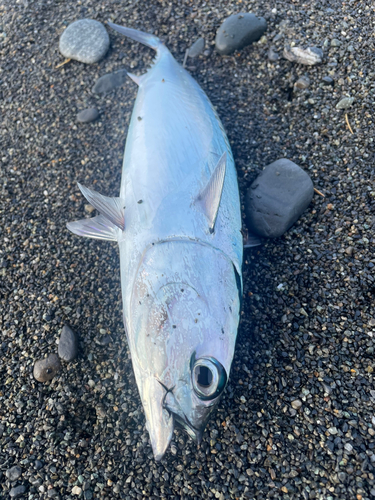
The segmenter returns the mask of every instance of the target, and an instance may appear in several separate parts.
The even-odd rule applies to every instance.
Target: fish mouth
[[[186,431],[189,436],[199,445],[201,443],[203,434],[203,430],[198,428],[194,427],[185,414],[182,410],[179,404],[173,394],[172,389],[166,393],[164,401],[164,407],[169,413],[173,415],[175,422]]]

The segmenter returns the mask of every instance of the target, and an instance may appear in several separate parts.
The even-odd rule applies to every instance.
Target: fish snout
[[[169,393],[165,387],[154,377],[149,377],[145,382],[142,396],[144,409],[146,416],[146,427],[149,433],[154,456],[156,461],[160,461],[163,457],[172,439],[174,428],[174,415],[165,406],[165,401],[166,397]]]

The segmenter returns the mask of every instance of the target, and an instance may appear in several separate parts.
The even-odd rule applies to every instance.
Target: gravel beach
[[[126,0],[76,1],[5,0],[0,6],[0,484],[0,498],[43,499],[121,499],[165,498],[370,500],[375,497],[375,357],[375,149],[374,145],[375,51],[374,2],[349,0],[203,1]],[[72,61],[57,68],[65,59],[59,52],[59,36],[72,21],[85,18],[108,21],[158,34],[181,64],[188,48],[201,36],[205,41],[203,53],[187,60],[187,68],[211,99],[227,131],[237,166],[241,197],[266,165],[285,157],[304,169],[323,196],[316,194],[301,218],[285,235],[244,253],[244,304],[230,380],[217,411],[211,418],[199,450],[184,432],[176,430],[172,445],[160,464],[154,461],[124,333],[116,244],[78,238],[67,231],[66,222],[95,215],[77,188],[77,181],[108,196],[118,196],[125,139],[137,89],[130,79],[109,93],[93,94],[94,83],[103,75],[125,69],[139,75],[150,65],[154,52],[109,30],[110,49],[100,63],[90,64]],[[227,57],[215,52],[215,36],[220,25],[231,13],[250,12],[267,20],[267,30],[257,42]],[[79,336],[79,354],[72,362],[61,361],[61,368],[50,382],[37,382],[32,374],[35,361],[58,351],[57,341],[65,324]],[[317,47],[323,51],[323,62],[308,67],[283,58],[284,47]],[[93,107],[100,113],[94,122],[77,122],[77,113]],[[293,85],[303,76],[305,84]]]

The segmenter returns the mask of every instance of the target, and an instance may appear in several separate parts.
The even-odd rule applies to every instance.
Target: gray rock
[[[108,34],[105,28],[100,22],[90,19],[83,19],[74,22],[67,27],[60,37],[59,46],[59,50],[64,57],[76,60],[87,64],[95,63],[102,59],[108,51],[110,42]]]
[[[286,46],[283,51],[283,55],[287,60],[301,64],[308,65],[314,65],[322,62],[323,56],[323,51],[316,47],[308,47],[307,49],[303,49],[299,47],[294,47]]]
[[[306,89],[309,87],[310,83],[310,79],[306,76],[302,76],[295,82],[294,87],[297,89]]]
[[[307,173],[290,160],[280,159],[266,167],[247,191],[245,199],[245,210],[247,218],[249,231],[265,237],[274,238],[281,236],[294,224],[311,202],[313,195],[313,184]]]
[[[53,488],[48,490],[47,495],[50,499],[51,498],[58,496],[58,491],[55,489]]]
[[[77,115],[77,121],[83,123],[88,123],[93,121],[97,119],[99,115],[98,109],[94,108],[87,108],[87,109],[80,111]]]
[[[22,468],[16,465],[6,471],[6,477],[12,482],[17,480],[22,474]]]
[[[56,374],[60,370],[61,366],[60,360],[56,354],[51,354],[46,358],[42,359],[35,362],[33,372],[34,377],[37,381],[41,382],[45,382],[53,379]]]
[[[201,37],[197,39],[189,49],[188,56],[192,58],[194,58],[201,54],[203,51],[205,46],[205,42],[204,38]]]
[[[238,14],[234,14],[228,17],[219,28],[216,35],[215,44],[216,49],[220,54],[227,55],[241,49],[255,41],[259,40],[267,28],[267,21],[263,18],[259,18],[251,13],[240,13]]]
[[[41,461],[37,460],[35,460],[34,466],[36,470],[38,470],[42,468],[43,467],[43,463]]]
[[[293,409],[297,410],[301,408],[302,406],[302,401],[301,401],[297,399],[297,400],[292,401],[291,405]]]
[[[342,44],[340,40],[336,39],[332,39],[330,43],[331,47],[338,47],[342,45],[340,44]]]
[[[278,60],[279,58],[279,54],[275,51],[274,47],[271,46],[268,52],[268,57],[269,61],[274,62]]]
[[[334,82],[333,78],[332,78],[329,76],[324,76],[323,79],[322,79],[324,83],[328,85],[332,85]]]
[[[346,109],[350,107],[353,103],[354,102],[354,98],[352,97],[345,97],[338,102],[336,106],[336,109]]]
[[[5,430],[5,426],[2,424],[0,424],[0,438],[1,438]]]
[[[19,485],[11,489],[9,494],[11,498],[17,498],[21,496],[25,493],[26,489],[27,488],[23,485]]]
[[[97,94],[110,92],[116,88],[122,86],[127,78],[127,70],[121,70],[116,72],[107,74],[98,79],[93,88],[92,91]]]
[[[76,358],[78,351],[78,339],[76,335],[72,329],[68,326],[64,325],[61,332],[59,340],[58,349],[58,354],[60,358],[68,362]]]

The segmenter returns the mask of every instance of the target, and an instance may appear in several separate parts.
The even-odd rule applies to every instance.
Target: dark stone
[[[93,496],[92,490],[88,490],[84,491],[84,499],[86,500],[90,500],[94,497]]]
[[[87,108],[87,109],[80,111],[77,115],[77,121],[83,123],[88,123],[93,121],[97,119],[99,115],[98,109],[94,108]]]
[[[334,82],[334,80],[329,76],[324,76],[322,80],[323,80],[324,83],[328,85],[332,85]]]
[[[252,232],[263,237],[276,238],[285,233],[301,215],[311,202],[313,195],[313,184],[308,174],[293,162],[286,159],[280,159],[266,167],[252,184],[246,193],[245,208],[248,224],[248,229]]]
[[[110,92],[116,88],[122,86],[125,81],[127,77],[127,70],[119,70],[119,71],[112,73],[107,74],[98,79],[93,88],[92,91],[97,94]]]
[[[12,467],[6,471],[6,476],[11,482],[16,481],[22,474],[22,468],[16,465]]]
[[[201,54],[203,51],[205,46],[205,42],[204,38],[201,37],[197,39],[190,48],[188,53],[189,57],[194,58]]]
[[[45,382],[53,379],[56,374],[60,370],[61,366],[60,360],[56,354],[51,354],[46,358],[42,359],[35,362],[33,372],[34,377],[37,381],[41,382]]]
[[[277,62],[275,61],[279,60],[279,56],[277,52],[275,51],[274,47],[271,46],[268,52],[268,57],[269,61],[273,62]]]
[[[21,496],[25,493],[26,489],[27,488],[23,485],[19,485],[11,489],[9,494],[11,498],[17,498]]]
[[[42,468],[43,467],[43,463],[41,461],[37,460],[36,459],[34,465],[36,470],[38,470]]]
[[[69,362],[76,358],[78,351],[78,339],[76,335],[72,329],[68,326],[64,325],[61,332],[58,347],[58,353],[59,357],[65,361]]]
[[[267,21],[263,18],[259,18],[255,15],[251,13],[241,13],[237,14],[233,14],[226,19],[219,28],[216,35],[215,44],[216,49],[220,54],[225,55],[231,54],[237,50],[241,49],[255,41],[259,40],[267,28]]]
[[[47,495],[50,498],[52,498],[58,495],[58,491],[57,490],[52,488],[48,490]]]
[[[90,19],[83,19],[74,22],[67,27],[60,37],[59,48],[61,54],[67,58],[76,60],[88,64],[97,62],[104,57],[108,50],[110,42],[108,33],[103,25],[98,21]]]

